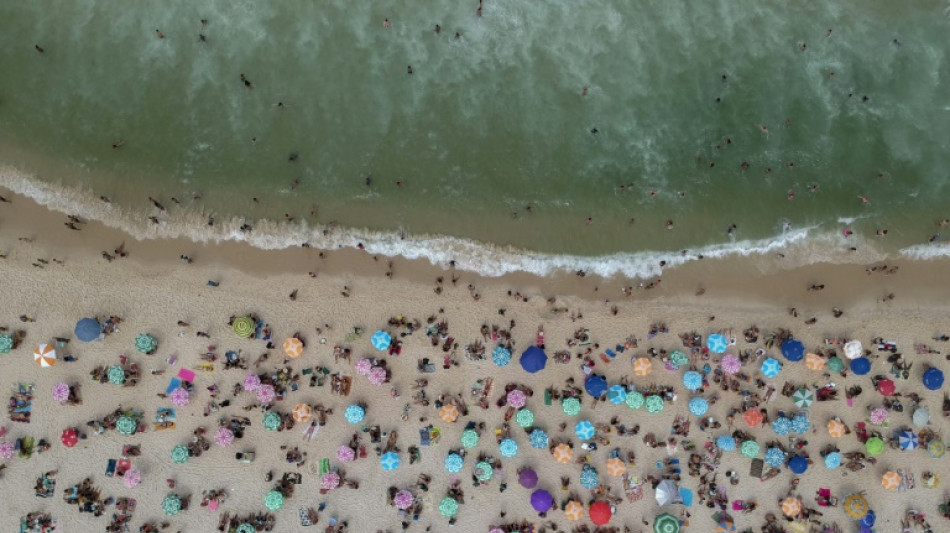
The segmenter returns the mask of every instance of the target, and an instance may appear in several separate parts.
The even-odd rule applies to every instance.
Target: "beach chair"
[[[107,467],[105,473],[106,477],[113,477],[115,473],[117,465],[117,461],[114,459],[109,459],[107,463]]]

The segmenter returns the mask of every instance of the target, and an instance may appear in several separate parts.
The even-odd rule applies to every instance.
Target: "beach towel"
[[[177,377],[184,381],[190,382],[194,382],[195,378],[195,373],[190,370],[183,368],[179,370]]]

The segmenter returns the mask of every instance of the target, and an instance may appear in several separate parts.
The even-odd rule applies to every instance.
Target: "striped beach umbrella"
[[[663,513],[654,518],[653,529],[654,533],[680,533],[680,522],[676,517],[669,513]]]
[[[34,362],[42,368],[47,368],[51,367],[57,362],[57,356],[55,350],[47,344],[40,344],[34,351]]]
[[[815,400],[815,395],[810,389],[803,387],[800,388],[794,393],[792,398],[795,405],[802,408],[808,408]]]
[[[581,408],[581,404],[579,399],[574,397],[569,397],[562,400],[561,404],[562,410],[566,415],[571,416],[576,416],[580,412]]]
[[[235,318],[232,324],[232,331],[238,336],[242,338],[250,338],[255,332],[255,325],[253,320],[247,316]]]
[[[912,450],[916,449],[919,445],[919,441],[917,436],[914,432],[905,430],[899,433],[898,437],[899,447],[903,450]]]

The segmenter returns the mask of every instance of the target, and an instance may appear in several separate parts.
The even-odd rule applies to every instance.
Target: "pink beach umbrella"
[[[15,447],[14,443],[8,441],[0,442],[0,459],[6,460],[10,459],[14,456],[15,452]]]
[[[519,409],[525,406],[527,397],[526,397],[525,393],[518,389],[512,389],[507,395],[507,403],[511,406]]]
[[[259,387],[257,391],[257,397],[259,401],[263,404],[268,404],[274,401],[276,394],[275,388],[269,384],[264,384]]]
[[[190,402],[190,394],[185,388],[181,387],[177,387],[172,391],[170,395],[170,399],[173,405],[182,407],[187,406]]]
[[[412,493],[407,490],[400,490],[394,495],[393,502],[396,508],[403,510],[405,510],[412,506],[414,502],[414,497]]]
[[[339,487],[341,481],[340,477],[337,473],[333,471],[329,471],[322,476],[321,483],[321,487],[324,489],[331,490]]]
[[[489,531],[489,533],[504,533],[504,530],[498,527],[492,527]]]
[[[217,429],[214,436],[215,443],[222,447],[228,447],[234,442],[235,436],[232,430],[227,427],[222,426]]]
[[[54,401],[59,402],[66,402],[69,397],[69,385],[64,382],[58,382],[53,386],[52,391],[52,396]]]
[[[869,419],[871,423],[879,425],[884,423],[888,417],[888,410],[882,407],[879,407],[872,409],[869,415]]]
[[[367,358],[362,358],[357,361],[355,366],[356,372],[361,375],[365,376],[369,374],[373,367],[372,362]]]
[[[381,367],[373,367],[369,373],[367,377],[371,384],[378,386],[385,383],[386,377],[386,370]]]
[[[721,367],[724,373],[732,375],[738,373],[741,369],[741,362],[735,355],[731,354],[725,354],[721,361]]]
[[[123,476],[123,482],[126,487],[131,489],[137,486],[141,481],[141,472],[136,469],[128,469]]]
[[[355,451],[350,447],[345,445],[341,445],[337,450],[337,457],[339,461],[346,463],[351,462],[355,460]]]
[[[261,385],[261,380],[259,376],[252,373],[246,375],[243,386],[243,388],[247,391],[253,392],[258,390]]]

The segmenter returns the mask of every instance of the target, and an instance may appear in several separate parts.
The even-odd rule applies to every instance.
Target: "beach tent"
[[[523,352],[520,358],[520,364],[524,370],[530,373],[535,373],[541,370],[545,367],[548,357],[542,349],[536,346],[531,346]]]
[[[600,398],[607,390],[607,382],[604,377],[596,374],[590,374],[585,380],[585,389],[587,393],[596,398]]]
[[[864,357],[853,359],[850,362],[850,369],[855,375],[859,376],[863,376],[868,374],[871,370],[871,364],[870,360]]]
[[[552,508],[554,504],[554,500],[551,494],[546,490],[542,489],[538,489],[531,494],[530,501],[533,509],[540,513],[546,512]]]
[[[796,339],[789,339],[782,343],[781,350],[784,357],[790,361],[794,362],[801,361],[804,357],[804,346],[802,342]]]
[[[79,340],[85,342],[90,342],[99,339],[102,332],[101,324],[95,318],[82,318],[77,323],[74,330],[74,333]]]
[[[942,388],[944,381],[944,373],[939,369],[931,367],[924,372],[923,377],[923,385],[929,390],[934,391]]]
[[[592,522],[597,525],[605,525],[611,520],[612,513],[610,505],[604,501],[597,501],[590,505],[589,515]]]

